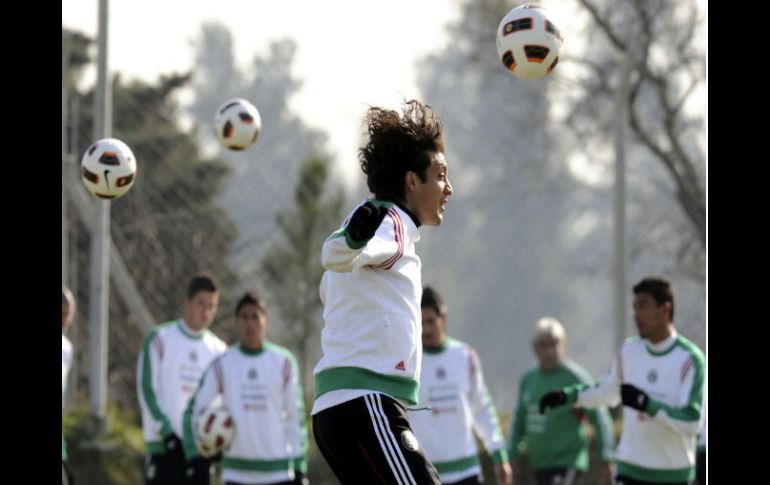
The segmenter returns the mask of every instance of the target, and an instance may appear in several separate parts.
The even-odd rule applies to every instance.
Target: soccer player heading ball
[[[406,101],[403,113],[376,107],[369,108],[367,119],[369,140],[359,153],[362,170],[367,176],[368,187],[375,197],[362,202],[350,214],[341,227],[323,245],[322,262],[326,269],[319,292],[324,305],[323,356],[315,369],[315,401],[312,412],[315,438],[320,450],[342,484],[382,483],[407,484],[440,484],[438,472],[426,458],[410,427],[404,403],[416,405],[422,356],[421,337],[421,262],[415,251],[421,225],[441,225],[448,198],[453,192],[444,155],[443,126],[438,114],[420,101]]]

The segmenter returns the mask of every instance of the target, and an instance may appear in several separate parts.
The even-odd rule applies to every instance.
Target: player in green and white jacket
[[[212,275],[204,272],[194,276],[188,285],[185,303],[184,318],[158,325],[147,337],[138,358],[137,377],[137,390],[142,412],[142,424],[147,456],[145,463],[145,485],[166,485],[170,484],[207,485],[211,484],[210,462],[200,457],[189,461],[185,459],[181,438],[183,434],[182,418],[189,399],[195,391],[204,371],[213,360],[227,349],[227,344],[207,329],[216,315],[219,299],[217,284]]]
[[[466,343],[451,338],[446,335],[447,308],[438,292],[429,287],[424,287],[421,301],[423,353],[419,405],[429,407],[431,410],[417,410],[410,413],[410,420],[414,432],[427,457],[434,465],[440,474],[442,484],[480,485],[482,481],[478,447],[474,433],[478,435],[495,465],[495,472],[498,485],[511,485],[511,473],[503,436],[495,408],[485,384],[479,359],[474,349]]]
[[[235,429],[234,439],[229,448],[224,451],[221,463],[223,479],[226,485],[301,485],[307,472],[307,435],[304,403],[297,361],[290,351],[266,340],[268,318],[264,301],[252,292],[247,292],[237,303],[235,312],[240,341],[217,359],[207,368],[198,388],[190,400],[184,415],[184,448],[188,459],[199,456],[194,433],[194,419],[213,401],[220,399],[232,418]]]
[[[565,408],[556,409],[544,416],[539,413],[538,405],[540,398],[551,390],[577,384],[593,385],[593,380],[586,370],[565,357],[566,333],[560,322],[553,318],[545,317],[538,321],[533,341],[533,348],[538,360],[520,379],[517,404],[513,416],[509,438],[509,453],[514,464],[522,444],[526,443],[527,457],[539,485],[550,485],[558,479],[561,485],[571,485],[577,482],[578,477],[588,469],[590,444],[588,430],[588,423],[593,427],[593,435],[603,463],[600,474],[602,483],[596,485],[612,485],[611,465],[615,444],[611,420],[606,408],[602,406],[597,409]]]
[[[65,398],[67,379],[73,363],[73,346],[70,340],[64,335],[71,324],[76,311],[76,303],[72,293],[67,287],[62,287],[62,410],[64,411]],[[74,482],[72,473],[67,463],[68,458],[65,439],[62,433],[62,485],[69,485]]]
[[[418,402],[419,378],[422,357],[420,301],[422,291],[420,258],[414,247],[420,236],[420,226],[437,226],[442,223],[447,201],[453,191],[443,150],[443,126],[438,114],[419,100],[407,101],[402,112],[371,106],[366,115],[368,142],[360,150],[361,166],[374,199],[365,200],[351,212],[341,227],[324,242],[321,259],[325,270],[318,293],[324,306],[321,344],[323,355],[315,368],[315,401],[312,409],[314,437],[323,456],[341,484],[391,483],[401,485],[440,484],[439,474],[425,456],[411,429],[406,406]]]
[[[623,403],[623,431],[616,454],[617,485],[676,484],[689,484],[695,477],[696,438],[700,422],[705,370],[705,359],[701,350],[689,340],[677,333],[673,325],[674,299],[670,284],[661,278],[648,277],[634,286],[634,316],[640,337],[628,339],[623,345],[611,369],[597,386],[575,385],[548,393],[540,401],[541,412],[548,408],[566,404],[590,407]]]

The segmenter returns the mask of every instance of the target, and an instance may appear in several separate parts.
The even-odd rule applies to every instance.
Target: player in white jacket
[[[255,293],[247,292],[237,303],[235,312],[240,341],[217,359],[207,368],[198,389],[190,400],[184,418],[184,442],[186,457],[191,458],[199,454],[195,441],[194,419],[216,399],[220,399],[232,417],[235,430],[234,441],[224,453],[221,463],[225,485],[301,484],[306,473],[307,436],[303,397],[296,358],[287,349],[266,341],[268,317],[264,303]]]
[[[695,478],[695,463],[696,441],[701,415],[705,369],[705,360],[702,351],[690,341],[677,333],[673,325],[674,299],[670,284],[661,278],[650,277],[644,279],[634,286],[634,316],[640,337],[628,339],[623,345],[609,372],[596,387],[578,385],[550,392],[542,397],[540,403],[541,414],[547,408],[565,404],[571,404],[591,408],[604,404],[615,405],[623,401],[623,431],[616,454],[617,485],[688,484]]]
[[[421,304],[422,322],[423,360],[421,374],[419,405],[430,409],[410,412],[410,421],[419,444],[423,447],[428,458],[438,470],[443,484],[470,485],[482,485],[481,469],[474,430],[481,439],[495,466],[497,485],[511,485],[512,475],[504,440],[495,408],[485,384],[480,362],[474,349],[466,343],[451,338],[446,335],[447,308],[438,292],[429,287],[424,287]]]
[[[413,100],[406,103],[404,113],[373,107],[367,114],[369,141],[360,151],[361,165],[375,199],[365,201],[352,211],[340,229],[331,235],[323,245],[322,262],[327,270],[322,278],[320,294],[324,306],[322,340],[323,356],[315,369],[315,401],[312,412],[315,438],[321,452],[342,484],[439,484],[438,473],[425,457],[410,428],[405,405],[417,403],[422,352],[420,300],[422,291],[420,258],[415,251],[420,225],[441,225],[447,200],[453,190],[448,178],[448,167],[443,152],[442,124],[437,114],[421,102]]]
[[[207,366],[219,355],[227,349],[227,345],[207,329],[216,315],[219,299],[218,289],[214,277],[207,273],[199,273],[194,276],[188,285],[185,303],[184,318],[159,325],[148,335],[138,357],[137,376],[138,395],[142,411],[142,423],[147,454],[144,473],[146,485],[207,485],[211,483],[210,460],[199,458],[188,462],[185,458],[181,440],[183,413]]]
[[[76,303],[73,295],[68,288],[64,287],[62,289],[62,409],[64,409],[64,400],[66,389],[67,379],[72,366],[74,356],[72,343],[64,334],[72,323],[76,310]],[[68,485],[73,482],[73,475],[67,464],[68,457],[66,447],[66,443],[62,434],[62,485]]]

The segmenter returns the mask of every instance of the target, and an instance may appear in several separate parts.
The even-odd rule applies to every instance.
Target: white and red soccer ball
[[[87,190],[98,197],[105,199],[115,199],[125,195],[135,182],[137,170],[136,160],[132,151],[123,141],[113,138],[106,138],[93,143],[84,153],[81,163],[81,178]]]
[[[225,407],[210,407],[203,410],[198,417],[195,428],[196,444],[201,455],[209,457],[225,451],[230,447],[234,438],[235,432],[234,420]]]
[[[542,78],[551,72],[556,67],[563,44],[563,39],[560,31],[544,9],[538,5],[530,4],[524,4],[509,11],[499,24],[496,35],[496,43],[499,59],[507,70],[516,77],[532,80]]]
[[[256,107],[245,99],[236,98],[226,102],[216,111],[214,126],[217,138],[223,146],[231,150],[244,150],[251,146],[257,139],[261,129],[261,117]]]

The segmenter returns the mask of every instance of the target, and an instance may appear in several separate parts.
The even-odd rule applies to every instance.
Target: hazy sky
[[[234,0],[111,0],[110,5],[110,71],[120,71],[124,77],[155,81],[159,75],[190,70],[193,66],[193,41],[198,35],[203,21],[216,20],[227,26],[233,34],[236,59],[242,68],[250,69],[255,54],[266,54],[271,41],[290,36],[298,43],[293,73],[305,83],[291,102],[292,109],[309,124],[329,134],[328,150],[343,165],[348,183],[360,175],[356,160],[356,152],[360,139],[362,117],[368,105],[397,106],[404,98],[421,97],[416,84],[419,59],[432,52],[438,52],[451,41],[444,27],[459,16],[458,0]],[[560,0],[541,0],[566,37],[564,50],[576,52],[581,49],[578,21],[585,13],[576,11],[577,3]],[[62,25],[96,37],[98,0],[62,0]],[[571,169],[588,183],[601,183],[587,162],[577,154],[568,160]],[[706,86],[691,99],[700,110],[706,103]],[[696,0],[705,12],[705,0]],[[93,71],[84,80],[93,80]]]
[[[322,1],[269,0],[111,0],[110,5],[110,39],[109,62],[111,71],[120,71],[126,77],[155,81],[159,74],[191,69],[193,62],[192,40],[197,37],[202,22],[215,19],[227,26],[234,36],[235,56],[242,68],[250,68],[254,54],[267,52],[270,41],[286,37],[293,37],[299,45],[293,73],[305,83],[290,105],[306,122],[327,132],[330,136],[328,148],[345,167],[354,170],[362,116],[369,104],[395,106],[404,98],[417,97],[415,60],[429,52],[441,50],[447,39],[444,26],[459,13],[454,0]],[[62,0],[62,25],[96,37],[98,0]]]

